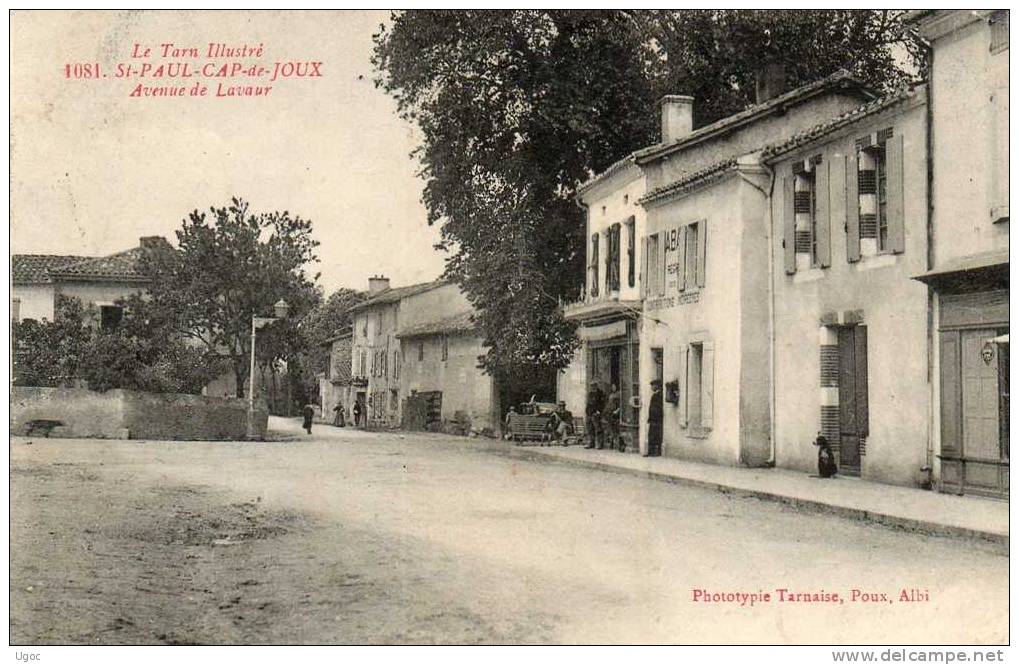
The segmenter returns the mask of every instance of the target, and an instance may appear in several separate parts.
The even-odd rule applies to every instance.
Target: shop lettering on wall
[[[674,296],[660,297],[647,300],[645,303],[645,309],[650,311],[670,308],[674,306],[695,303],[699,301],[700,291],[694,291]]]

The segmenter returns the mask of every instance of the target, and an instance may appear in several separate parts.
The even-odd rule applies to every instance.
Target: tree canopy
[[[288,212],[251,213],[246,202],[235,197],[228,206],[210,208],[209,212],[192,211],[176,234],[178,247],[152,248],[149,263],[152,279],[149,289],[150,315],[163,326],[191,339],[208,352],[230,359],[237,382],[237,396],[243,396],[248,370],[252,316],[271,316],[274,304],[282,298],[289,306],[289,317],[260,331],[255,353],[262,365],[293,356],[303,349],[303,341],[296,331],[298,322],[321,301],[321,294],[314,282],[319,275],[309,276],[305,268],[317,260],[315,249],[319,243],[311,237],[311,222]]]
[[[901,11],[793,11],[706,10],[662,11],[549,10],[473,11],[397,11],[375,36],[376,84],[395,98],[400,116],[420,126],[424,141],[412,155],[419,161],[429,224],[441,224],[441,248],[450,252],[445,273],[462,286],[476,308],[489,350],[482,364],[493,373],[566,366],[576,346],[572,328],[561,318],[558,302],[576,296],[583,281],[583,212],[574,201],[577,185],[632,151],[656,141],[659,123],[655,102],[665,93],[695,95],[696,123],[703,125],[742,109],[753,102],[755,71],[766,61],[785,64],[791,86],[847,69],[878,89],[892,88],[920,67],[918,42],[905,26]]]

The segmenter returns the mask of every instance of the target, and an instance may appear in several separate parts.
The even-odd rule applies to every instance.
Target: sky
[[[436,279],[442,271],[445,255],[434,250],[439,228],[428,226],[420,199],[424,181],[415,176],[419,166],[409,155],[421,138],[416,128],[398,119],[394,101],[372,84],[372,35],[389,15],[386,11],[316,12],[95,11],[17,12],[11,16],[11,253],[104,255],[136,246],[141,236],[160,235],[170,239],[189,211],[227,204],[233,195],[248,200],[253,211],[286,210],[312,220],[321,262],[312,268],[327,294],[341,286],[364,289],[371,274],[385,274],[395,286]],[[130,97],[136,86],[184,86],[189,94],[196,82],[209,88],[205,96]],[[276,63],[318,63],[321,76],[291,77],[270,82]],[[203,76],[233,62],[267,70],[255,78]],[[261,56],[208,57],[208,43],[222,43],[231,48],[262,46]],[[273,86],[267,96],[216,97],[219,86]],[[160,65],[186,62],[195,74],[189,78],[152,78]],[[100,78],[75,78],[74,63],[99,63]],[[197,52],[163,53],[163,43]],[[118,67],[131,67],[132,76],[117,78]],[[313,73],[313,66],[302,66],[297,72]],[[136,76],[147,65],[146,78]]]

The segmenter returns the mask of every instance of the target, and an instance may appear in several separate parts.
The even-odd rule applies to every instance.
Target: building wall
[[[865,479],[904,485],[914,484],[921,466],[928,463],[930,396],[926,286],[911,278],[926,269],[926,194],[925,109],[922,97],[903,108],[897,108],[855,124],[821,144],[804,148],[774,165],[777,181],[791,172],[793,164],[820,154],[824,164],[856,151],[855,139],[889,128],[903,140],[903,210],[905,245],[902,254],[876,254],[864,247],[861,260],[851,263],[847,260],[847,236],[845,230],[846,182],[830,181],[831,211],[830,232],[831,266],[823,268],[798,266],[795,274],[785,274],[781,228],[787,208],[783,188],[777,185],[772,200],[773,235],[772,252],[775,322],[775,449],[777,466],[816,473],[817,448],[811,443],[822,429],[821,404],[837,396],[837,388],[821,388],[821,343],[832,343],[822,328],[822,320],[846,323],[860,316],[867,329],[867,354],[869,430],[861,463],[861,476]]]
[[[580,197],[587,209],[586,236],[586,272],[585,292],[590,294],[592,290],[592,236],[599,233],[598,298],[608,298],[606,260],[608,248],[608,231],[613,224],[621,223],[620,246],[620,290],[613,296],[620,300],[640,300],[641,253],[640,244],[645,232],[646,212],[637,202],[646,192],[646,181],[638,167],[630,165],[595,185]],[[628,282],[629,269],[626,221],[633,216],[635,225],[634,282],[632,286]]]
[[[52,284],[39,284],[25,285],[13,284],[12,289],[12,300],[20,301],[18,305],[17,320],[32,319],[39,321],[44,319],[52,321],[54,316],[54,288]]]
[[[827,119],[858,107],[865,103],[861,97],[844,93],[828,93],[788,108],[785,113],[772,115],[756,121],[748,128],[692,145],[666,159],[660,159],[643,165],[647,176],[647,186],[649,191],[667,184],[720,161],[757,150],[765,143],[773,143],[809,128]]]
[[[370,424],[396,427],[400,421],[399,379],[394,376],[394,354],[399,354],[400,344],[396,336],[399,304],[393,303],[374,306],[356,313],[352,337],[352,376],[368,380],[367,387],[353,386],[350,392],[350,405],[351,409],[358,392],[365,392],[365,403],[369,406],[368,415]],[[359,365],[359,355],[363,352],[365,356],[364,374]],[[394,401],[392,393],[395,389],[397,396]]]
[[[1009,224],[1007,220],[995,223],[1003,206],[1007,218],[1008,193],[1007,145],[1008,141],[1008,48],[993,54],[990,49],[990,28],[986,20],[979,20],[935,40],[931,84],[933,125],[934,212],[935,240],[933,248],[935,269],[951,259],[1008,248]]]
[[[665,456],[736,465],[741,458],[741,443],[767,446],[768,404],[759,385],[767,386],[767,373],[761,379],[760,368],[768,362],[766,352],[762,359],[760,345],[744,346],[744,329],[758,335],[767,328],[767,309],[754,297],[742,297],[747,284],[760,282],[767,275],[766,254],[758,248],[766,245],[762,228],[765,221],[763,197],[741,178],[733,174],[687,195],[648,208],[648,235],[700,220],[706,230],[704,288],[660,295],[645,294],[641,346],[641,441],[646,441],[647,406],[651,395],[649,382],[654,376],[652,348],[663,349],[663,380],[679,382],[680,404],[664,403],[663,452]],[[711,427],[699,431],[684,421],[685,401],[691,393],[687,384],[687,347],[696,342],[713,355],[708,365],[711,378],[704,384],[711,397]],[[752,225],[758,249],[748,246],[744,225]]]
[[[466,413],[471,419],[471,427],[478,430],[487,427],[497,430],[499,419],[495,383],[492,377],[477,369],[478,357],[486,354],[481,338],[471,334],[450,334],[448,338],[448,355],[446,359],[442,358],[442,334],[402,339],[401,394],[404,398],[413,392],[442,391],[442,419],[451,421],[458,412]],[[419,350],[424,358],[419,360]]]

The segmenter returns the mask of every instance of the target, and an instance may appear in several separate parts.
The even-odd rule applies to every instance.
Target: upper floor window
[[[660,249],[660,239],[658,234],[654,234],[648,237],[647,263],[646,272],[647,276],[646,293],[645,295],[649,297],[656,296],[660,294],[661,279],[662,271],[659,267],[662,263],[662,259]]]
[[[993,13],[989,19],[990,29],[990,52],[995,53],[1009,48],[1009,10],[998,10]]]
[[[418,342],[418,361],[420,362],[424,360],[424,341],[422,340]]]
[[[120,323],[123,317],[123,308],[115,305],[102,305],[100,308],[100,325],[101,329],[108,330],[116,328]]]
[[[593,297],[597,297],[599,293],[599,233],[594,233],[591,237],[591,261],[590,270],[591,274],[590,295]]]
[[[607,233],[606,281],[606,286],[608,291],[618,291],[620,287],[620,263],[621,259],[620,242],[620,237],[621,225],[617,223],[611,226]]]
[[[685,283],[691,287],[702,284],[699,280],[699,275],[702,269],[699,265],[699,248],[701,229],[700,223],[696,222],[686,226],[685,259]]]
[[[441,339],[441,357],[442,361],[447,361],[449,353],[449,339],[448,335],[443,335]]]

